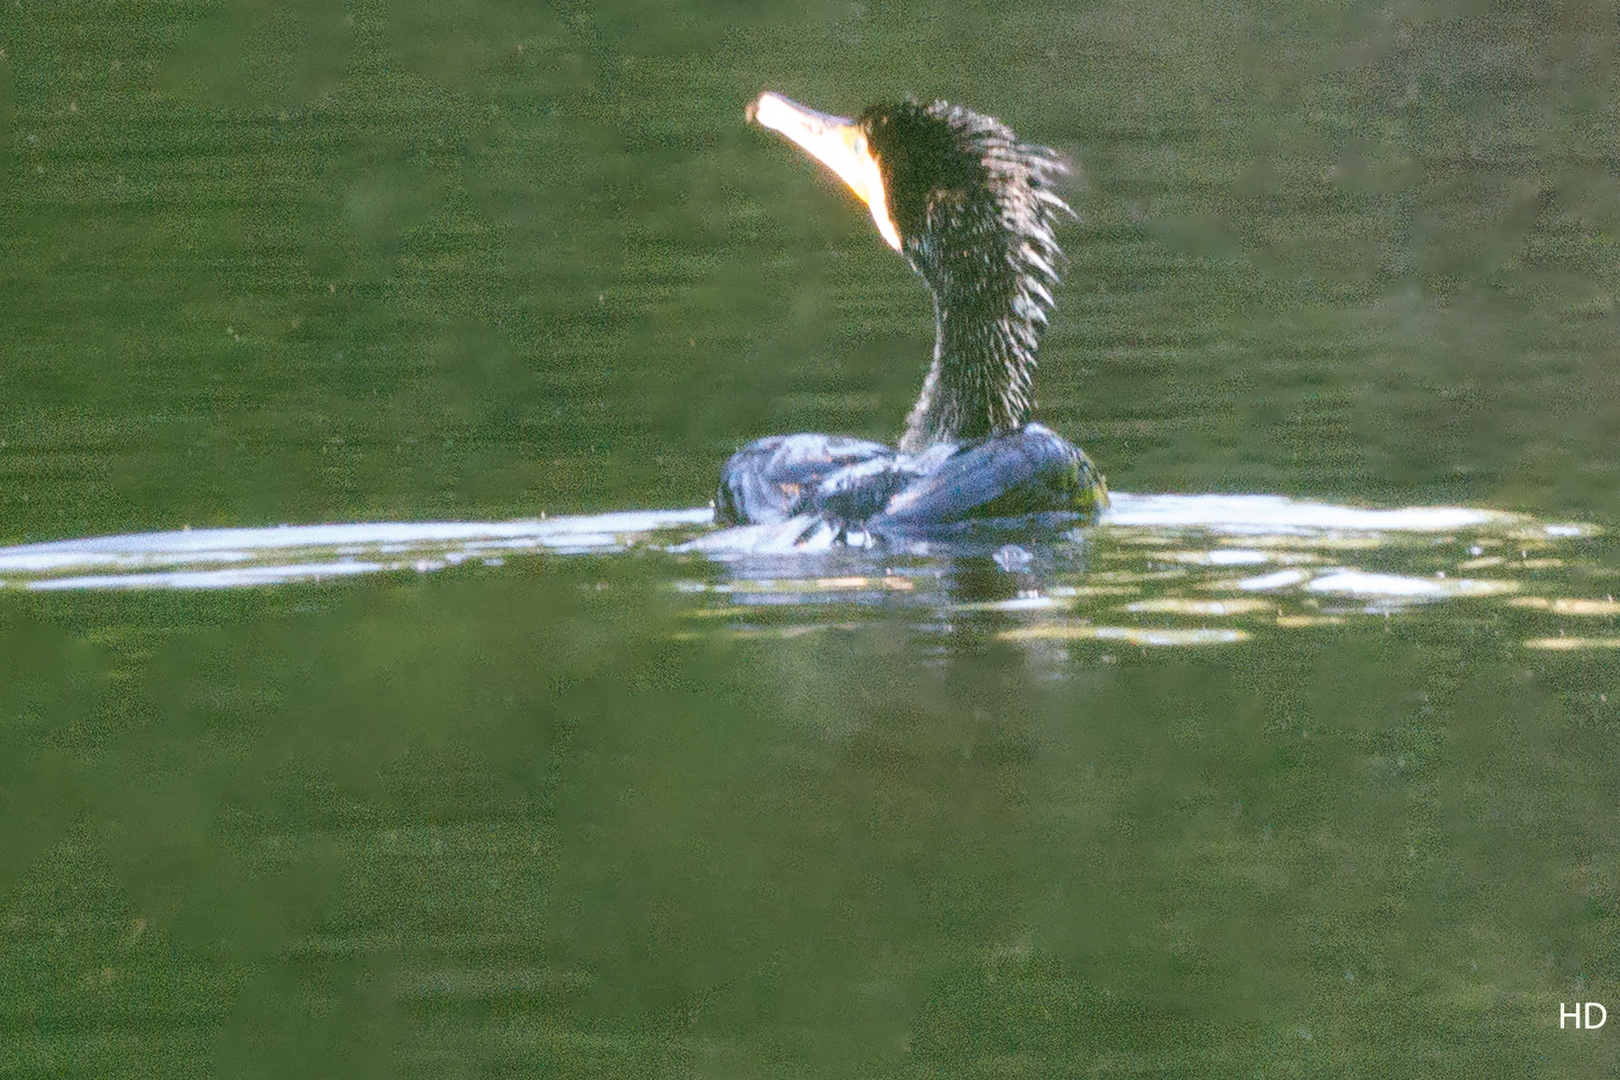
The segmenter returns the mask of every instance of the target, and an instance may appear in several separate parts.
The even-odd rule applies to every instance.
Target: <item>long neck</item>
[[[969,275],[921,271],[934,290],[936,321],[935,353],[920,396],[911,411],[899,447],[907,452],[916,452],[936,443],[972,441],[1016,431],[1027,422],[1031,404],[1030,390],[1040,336],[1045,323],[1045,303],[1029,292],[1028,281],[1011,273],[1005,261],[973,259]],[[985,280],[989,267],[1002,271]]]

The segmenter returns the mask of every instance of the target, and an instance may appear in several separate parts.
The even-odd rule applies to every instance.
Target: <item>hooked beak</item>
[[[889,214],[882,174],[875,156],[871,153],[864,130],[852,120],[819,112],[767,91],[746,108],[747,118],[788,138],[839,176],[869,208],[878,230],[886,242],[897,251],[901,251],[901,238]]]

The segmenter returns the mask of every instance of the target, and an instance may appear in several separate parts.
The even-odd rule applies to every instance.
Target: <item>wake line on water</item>
[[[761,556],[822,556],[833,550],[829,531],[807,518],[779,525],[714,529],[711,508],[610,513],[500,522],[390,522],[183,530],[75,539],[0,548],[0,588],[35,590],[209,589],[255,587],[402,572],[429,573],[462,564],[500,565],[509,557],[527,554],[604,555],[644,549],[699,555],[722,562]],[[1111,509],[1097,525],[1074,533],[1077,542],[1093,535],[1206,533],[1218,537],[1282,538],[1342,534],[1362,537],[1483,530],[1544,540],[1597,534],[1595,525],[1542,523],[1521,514],[1456,507],[1363,508],[1301,501],[1273,495],[1138,495],[1115,493]],[[1412,586],[1343,579],[1364,592],[1412,593]],[[1208,553],[1213,560],[1243,557],[1225,549]]]

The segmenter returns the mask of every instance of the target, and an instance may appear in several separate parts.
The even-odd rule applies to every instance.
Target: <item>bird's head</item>
[[[867,206],[884,241],[907,258],[937,292],[959,283],[965,274],[981,282],[989,270],[1034,275],[1044,292],[1056,283],[1055,267],[1063,257],[1052,232],[1057,219],[1073,212],[1050,185],[1067,169],[1052,149],[1020,141],[1010,129],[995,119],[945,102],[871,105],[853,119],[824,114],[767,91],[748,107],[749,118],[793,141],[840,177]]]

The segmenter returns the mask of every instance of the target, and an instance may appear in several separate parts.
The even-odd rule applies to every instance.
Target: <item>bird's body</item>
[[[936,343],[933,359],[897,447],[839,436],[800,434],[759,439],[736,453],[723,468],[716,515],[723,521],[755,524],[812,513],[841,528],[882,536],[930,534],[971,522],[1002,521],[1018,525],[1072,523],[1096,517],[1108,500],[1103,479],[1081,449],[1030,419],[1032,373],[1062,255],[1053,235],[1055,220],[1072,212],[1047,184],[1063,166],[1049,149],[1021,142],[1000,122],[946,103],[873,106],[853,120],[827,116],[767,92],[750,107],[749,117],[782,133],[835,171],[869,206],[880,233],[921,275],[935,297]]]

